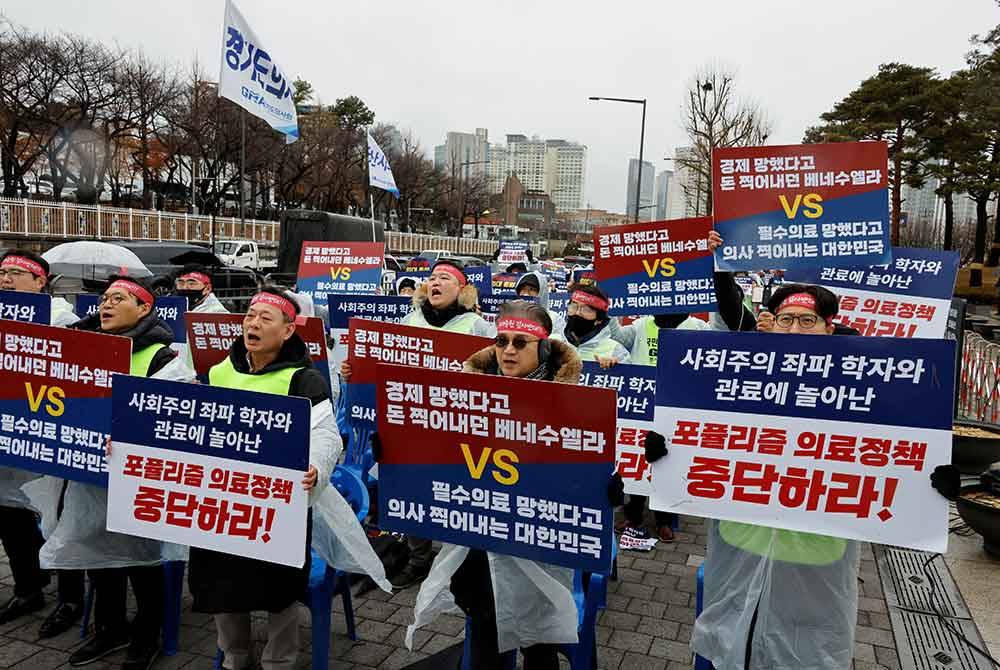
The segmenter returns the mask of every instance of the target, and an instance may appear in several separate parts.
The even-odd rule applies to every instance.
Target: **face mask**
[[[204,297],[201,290],[195,289],[175,289],[175,294],[181,297],[187,298],[189,307],[193,307],[199,303]]]
[[[567,331],[578,337],[582,337],[594,330],[598,321],[588,320],[581,316],[577,315],[569,315],[566,320]]]

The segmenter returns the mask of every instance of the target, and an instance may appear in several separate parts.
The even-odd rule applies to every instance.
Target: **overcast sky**
[[[491,141],[502,141],[507,132],[573,140],[589,146],[585,205],[623,212],[628,159],[638,154],[640,106],[588,101],[590,95],[648,99],[645,155],[660,171],[670,165],[661,159],[686,142],[679,116],[685,86],[704,66],[716,65],[736,70],[739,90],[767,109],[776,129],[769,143],[797,143],[804,129],[885,62],[900,61],[948,72],[961,68],[969,37],[1000,23],[1000,12],[993,0],[840,0],[833,2],[790,0],[595,1],[413,0],[405,1],[238,0],[238,5],[273,57],[289,76],[309,79],[324,104],[354,93],[376,112],[376,120],[411,129],[432,158],[434,145],[443,143],[446,132],[488,128]],[[4,0],[1,11],[8,19],[36,30],[69,31],[131,47],[141,46],[155,57],[188,64],[196,56],[212,79],[218,75],[224,0]]]

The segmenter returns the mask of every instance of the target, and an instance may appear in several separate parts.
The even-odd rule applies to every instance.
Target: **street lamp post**
[[[638,169],[637,173],[636,196],[635,223],[639,221],[640,202],[642,178],[644,140],[644,131],[647,99],[632,99],[590,96],[588,100],[595,101],[612,101],[642,105],[642,116],[640,136],[639,159]]]

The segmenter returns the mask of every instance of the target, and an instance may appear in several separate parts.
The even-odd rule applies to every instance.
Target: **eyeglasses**
[[[106,294],[101,296],[98,301],[99,305],[109,304],[111,306],[116,306],[120,304],[125,300],[127,296],[121,293],[116,293],[112,294]]]
[[[25,270],[8,268],[9,269],[0,269],[0,280],[4,279],[8,277],[12,279],[17,279],[20,277],[31,274]]]
[[[528,339],[522,336],[518,336],[511,338],[505,335],[497,335],[495,342],[495,346],[503,350],[512,344],[517,351],[521,351],[529,344],[533,342],[537,342],[540,340],[534,339]]]
[[[820,317],[814,314],[790,314],[786,313],[775,316],[775,323],[777,327],[784,329],[790,329],[795,322],[797,321],[801,329],[806,330],[812,330],[820,320]]]
[[[592,307],[588,305],[583,305],[570,301],[567,306],[567,313],[570,315],[574,315],[579,314],[580,316],[597,318],[597,311]]]

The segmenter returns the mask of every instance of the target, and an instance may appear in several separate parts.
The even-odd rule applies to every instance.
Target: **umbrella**
[[[48,262],[52,273],[74,278],[102,280],[113,274],[119,274],[137,277],[148,277],[153,276],[136,254],[124,247],[114,244],[95,241],[76,241],[57,245],[43,254],[43,258]]]

